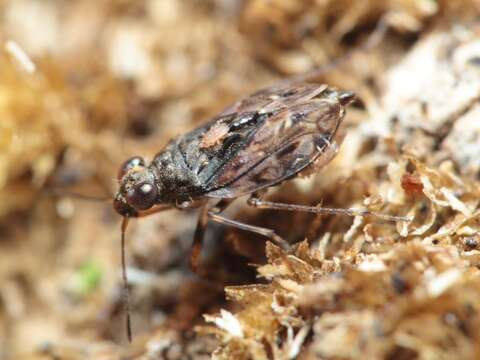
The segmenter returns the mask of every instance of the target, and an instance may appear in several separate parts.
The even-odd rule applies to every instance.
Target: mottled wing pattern
[[[290,123],[294,124],[302,117],[296,115],[300,110],[307,111],[304,105],[302,109],[294,107],[299,103],[305,103],[319,95],[327,89],[326,85],[304,84],[271,87],[260,91],[234,104],[218,116],[201,127],[197,128],[174,141],[175,153],[175,161],[182,161],[199,184],[208,189],[216,189],[229,183],[227,176],[235,177],[239,175],[230,170],[225,175],[225,170],[245,161],[260,161],[263,157],[260,153],[272,148],[272,144],[267,142],[277,132],[282,132],[283,136],[293,136],[296,131],[295,126],[285,132],[281,130]],[[225,132],[219,131],[220,141],[208,141],[207,146],[203,146],[205,138],[211,138],[216,129],[229,129]],[[245,157],[249,152],[259,150],[258,154],[250,155],[250,160]],[[255,149],[250,147],[252,142],[256,142]],[[265,149],[259,143],[263,142]],[[287,113],[292,116],[285,117]]]
[[[343,116],[344,109],[335,100],[327,99],[313,99],[306,102],[290,106],[269,117],[256,132],[253,140],[229,161],[215,180],[207,195],[211,197],[235,197],[246,194],[274,185],[291,177],[303,170],[331,147],[338,127]]]
[[[221,115],[209,122],[204,126],[194,130],[176,140],[176,147],[186,167],[191,171],[191,175],[204,187],[245,145],[254,135],[258,126],[264,122],[266,117],[253,112],[245,112],[243,113]],[[228,130],[218,142],[212,142],[211,146],[202,146],[203,139],[218,123],[224,123]]]
[[[251,112],[261,112],[266,113],[278,111],[289,107],[295,104],[307,101],[317,96],[327,89],[327,85],[323,84],[314,84],[305,83],[301,84],[288,84],[272,86],[258,91],[250,96],[238,101],[223,112],[225,114]]]

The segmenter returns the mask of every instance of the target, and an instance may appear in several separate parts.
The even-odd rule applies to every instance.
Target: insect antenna
[[[47,193],[53,196],[60,197],[70,197],[81,200],[91,201],[98,202],[102,202],[111,201],[113,197],[111,196],[96,196],[79,193],[70,191],[66,191],[61,189],[55,188],[47,188]]]
[[[126,331],[128,340],[131,344],[132,340],[131,320],[130,311],[130,295],[128,285],[128,281],[126,268],[125,245],[125,235],[128,224],[129,218],[127,217],[123,217],[121,228],[121,262],[122,268],[123,290],[123,298],[126,316]]]

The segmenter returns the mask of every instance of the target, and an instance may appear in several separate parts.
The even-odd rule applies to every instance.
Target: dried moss
[[[479,5],[472,1],[262,1],[113,1],[107,2],[10,0],[1,5],[4,21],[0,26],[1,40],[14,40],[34,62],[37,71],[29,74],[7,50],[0,55],[0,299],[0,357],[29,358],[185,358],[250,359],[449,358],[474,359],[479,352],[478,313],[480,245],[478,213],[480,152],[477,118],[480,87],[478,28],[474,19]],[[286,76],[300,74],[329,63],[317,79],[358,93],[363,103],[350,108],[346,120],[347,136],[338,155],[319,175],[287,183],[273,198],[286,202],[343,207],[364,207],[376,212],[413,217],[413,221],[394,224],[373,219],[253,211],[239,207],[234,217],[250,223],[271,227],[296,246],[287,252],[241,231],[215,229],[209,235],[203,261],[212,278],[208,280],[193,277],[186,266],[195,216],[188,213],[168,213],[133,224],[128,234],[135,342],[125,345],[119,271],[118,220],[109,205],[85,203],[45,195],[51,186],[60,186],[95,195],[114,192],[116,168],[126,158],[135,154],[151,156],[171,138],[207,119],[235,99]],[[79,271],[88,262],[102,271],[88,291],[71,291]],[[389,28],[380,42],[366,51],[361,49],[380,21]]]

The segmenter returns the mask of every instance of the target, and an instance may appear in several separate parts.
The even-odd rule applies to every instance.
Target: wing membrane
[[[164,169],[164,187],[172,189],[171,193],[181,190],[182,196],[189,197],[205,196],[216,197],[236,197],[280,182],[303,170],[328,150],[334,140],[339,125],[344,115],[345,110],[339,99],[339,93],[325,85],[305,84],[287,84],[262,90],[238,102],[204,125],[172,141],[156,158],[157,166]],[[181,163],[179,167],[169,166],[170,163]]]
[[[299,102],[307,102],[327,89],[327,85],[305,84],[300,85],[286,85],[267,88],[239,101],[203,126],[188,133],[176,140],[170,146],[175,148],[175,152],[179,152],[178,157],[189,169],[199,182],[208,187],[215,186],[211,184],[230,162],[242,152],[255,139],[260,140],[261,136],[267,135],[268,131],[258,134],[259,129],[267,128],[273,122],[280,122],[282,117],[275,117],[276,114],[286,111]],[[218,143],[208,147],[201,147],[203,138],[215,127],[222,123],[228,131]]]
[[[335,136],[343,114],[339,114],[344,108],[332,106],[331,101],[319,100],[312,100],[306,103],[297,104],[281,111],[267,120],[256,132],[253,140],[225,165],[222,171],[216,179],[208,195],[212,197],[235,197],[267,187],[285,180],[301,171],[313,162],[335,143]]]

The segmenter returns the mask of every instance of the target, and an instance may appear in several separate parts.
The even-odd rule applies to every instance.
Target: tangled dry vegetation
[[[0,87],[0,358],[31,359],[132,358],[155,359],[410,359],[476,359],[480,353],[480,234],[480,104],[480,33],[478,1],[389,1],[229,0],[59,1],[9,0],[2,5]],[[378,212],[413,217],[411,222],[390,223],[363,217],[350,218],[248,210],[240,203],[230,215],[245,222],[271,227],[295,246],[287,252],[250,234],[213,226],[202,260],[211,277],[203,279],[191,274],[186,265],[196,214],[173,212],[137,221],[128,232],[129,269],[135,340],[130,346],[124,339],[119,252],[119,220],[108,203],[90,203],[52,194],[52,188],[103,196],[115,191],[115,171],[123,160],[134,154],[151,156],[170,139],[210,117],[237,98],[288,76],[303,74],[319,66],[325,69],[316,80],[357,92],[362,101],[350,109],[346,121],[348,134],[337,157],[315,177],[295,180],[270,193],[272,198],[286,202],[342,207],[365,207]],[[33,70],[10,45],[18,44],[34,62]],[[371,38],[379,23],[387,27],[382,37]]]

